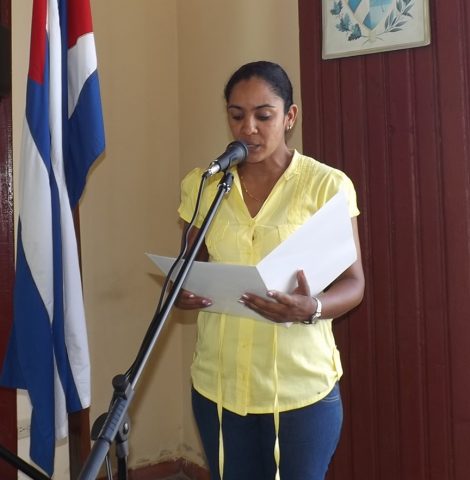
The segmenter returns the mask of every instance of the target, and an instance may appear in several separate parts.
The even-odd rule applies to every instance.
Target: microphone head
[[[246,144],[241,141],[237,140],[230,143],[227,147],[225,153],[220,157],[226,157],[229,161],[230,166],[236,165],[244,161],[248,155],[248,148]]]
[[[204,176],[207,177],[211,176],[220,171],[224,171],[232,166],[236,165],[244,161],[248,155],[248,148],[244,142],[236,140],[230,143],[227,147],[224,153],[218,157],[215,161],[211,162],[208,169],[204,172]]]

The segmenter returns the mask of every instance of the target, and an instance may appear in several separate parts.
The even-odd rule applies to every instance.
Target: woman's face
[[[245,142],[249,152],[247,162],[256,163],[270,158],[274,155],[284,153],[287,149],[285,141],[285,132],[289,125],[292,126],[297,112],[297,107],[293,104],[286,115],[284,111],[284,100],[275,94],[268,83],[257,77],[253,77],[248,80],[242,80],[234,86],[230,95],[227,107],[229,125],[234,139]]]

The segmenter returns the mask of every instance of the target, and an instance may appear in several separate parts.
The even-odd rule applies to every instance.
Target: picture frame
[[[430,44],[429,0],[322,0],[322,18],[323,30],[322,59],[328,59],[375,53],[424,46]]]

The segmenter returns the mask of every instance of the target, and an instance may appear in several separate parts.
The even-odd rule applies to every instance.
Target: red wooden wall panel
[[[470,4],[465,0],[430,1],[432,44],[425,47],[330,60],[321,60],[321,2],[299,0],[299,12],[304,152],[346,171],[356,185],[361,213],[359,221],[367,284],[364,303],[345,318],[336,322],[335,331],[345,370],[342,386],[345,411],[345,420],[342,438],[329,473],[329,480],[465,480],[470,478],[470,263],[470,102],[469,91],[470,61]]]
[[[11,93],[5,91],[0,94],[0,366],[3,360],[12,320],[12,288],[14,272],[13,207],[13,175],[12,152],[12,112]],[[16,391],[14,390],[0,388],[0,445],[12,452],[16,452],[17,448],[16,423]],[[10,36],[11,20],[10,0],[0,0],[0,25],[5,35]],[[0,459],[0,479],[7,480],[16,479],[16,470]],[[8,65],[0,65],[0,69],[8,69]],[[2,35],[2,42],[6,37]]]

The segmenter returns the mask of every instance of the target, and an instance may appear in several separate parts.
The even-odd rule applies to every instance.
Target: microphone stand
[[[176,278],[160,311],[156,311],[146,333],[142,344],[128,375],[117,375],[113,380],[114,391],[110,408],[108,412],[97,419],[102,425],[98,426],[99,432],[89,455],[79,475],[78,480],[93,480],[97,478],[101,466],[108,454],[112,442],[118,437],[116,444],[116,451],[118,459],[118,480],[127,480],[128,435],[130,430],[130,423],[127,413],[135,392],[135,385],[140,377],[152,350],[171,310],[200,248],[209,227],[225,194],[229,192],[233,183],[233,174],[224,170],[224,175],[218,185],[218,191],[210,207],[192,246],[183,262]]]

